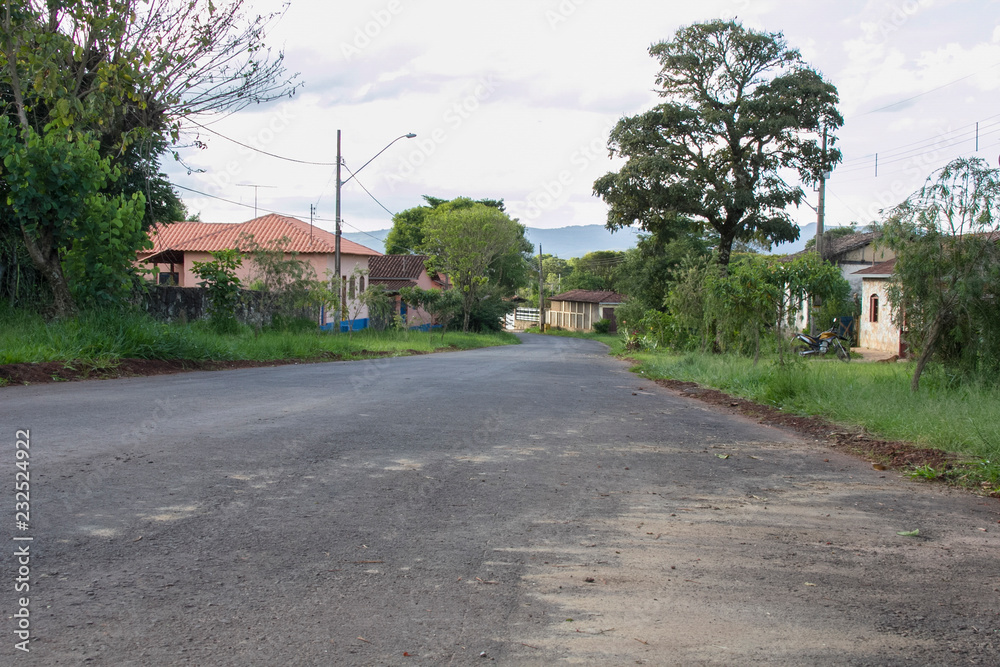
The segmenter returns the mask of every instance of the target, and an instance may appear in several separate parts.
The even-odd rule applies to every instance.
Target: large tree
[[[798,239],[798,229],[785,210],[788,205],[801,203],[804,190],[783,181],[780,170],[796,170],[804,183],[812,183],[841,160],[833,132],[844,123],[837,109],[837,89],[804,63],[798,51],[788,47],[781,33],[756,32],[732,21],[714,21],[681,28],[672,40],[654,44],[649,51],[662,65],[656,82],[665,101],[646,113],[621,119],[610,134],[609,151],[628,160],[621,170],[597,179],[593,190],[610,205],[607,227],[613,231],[634,224],[668,241],[693,222],[704,231],[718,233],[717,262],[726,267],[734,242],[773,243]],[[821,146],[823,132],[827,132],[827,151]]]
[[[469,331],[470,317],[474,309],[487,298],[493,298],[511,293],[526,279],[528,263],[524,253],[530,252],[531,247],[524,237],[524,227],[497,208],[465,199],[459,199],[437,207],[426,218],[424,224],[425,241],[424,248],[434,256],[435,266],[447,275],[461,295],[463,331]]]
[[[960,158],[950,163],[929,178],[921,189],[887,214],[886,219],[878,228],[882,235],[880,242],[895,251],[896,259],[889,295],[897,325],[906,328],[919,355],[911,382],[912,391],[918,391],[920,378],[930,358],[938,351],[947,360],[958,362],[962,360],[985,377],[995,377],[1000,368],[1000,355],[996,351],[996,342],[1000,332],[1000,313],[996,302],[1000,289],[1000,171],[989,168],[983,160]]]
[[[146,216],[177,209],[156,162],[167,142],[177,140],[185,118],[196,114],[238,110],[251,103],[266,101],[295,91],[294,85],[284,76],[281,56],[272,57],[263,44],[264,31],[275,15],[246,18],[242,0],[80,0],[4,2],[0,19],[0,98],[4,114],[20,128],[19,141],[27,145],[31,137],[61,130],[67,137],[67,150],[74,141],[98,140],[102,158],[110,158],[123,177],[107,180],[108,194],[131,194],[122,190],[136,188],[148,194]],[[75,308],[59,264],[71,248],[51,245],[55,239],[68,237],[54,228],[76,222],[30,215],[33,224],[25,225],[23,216],[0,216],[8,227],[14,220],[35,266],[48,280],[56,298],[55,315],[69,315]]]
[[[428,195],[423,195],[426,204],[401,211],[393,216],[393,225],[386,237],[385,250],[387,254],[419,254],[424,252],[425,235],[424,228],[427,215],[439,207],[449,204],[453,207],[460,206],[470,206],[477,203],[497,209],[502,212],[506,210],[503,200],[486,199],[474,200],[464,197],[448,200]]]

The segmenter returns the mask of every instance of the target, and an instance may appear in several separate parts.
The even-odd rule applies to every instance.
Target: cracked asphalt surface
[[[0,552],[1,663],[15,665],[537,665],[545,664],[756,665],[997,665],[1000,646],[1000,502],[911,481],[790,434],[723,413],[637,377],[593,341],[524,335],[522,345],[434,355],[3,389],[0,400],[5,498],[0,515],[8,540]],[[15,612],[14,445],[16,429],[31,429],[31,653],[15,650]]]

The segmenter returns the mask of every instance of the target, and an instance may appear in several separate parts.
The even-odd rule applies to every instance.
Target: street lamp
[[[410,139],[418,136],[413,133],[408,133],[396,138],[354,172],[345,182],[341,178],[342,153],[341,148],[341,130],[338,129],[337,134],[336,188],[336,202],[335,221],[336,225],[335,236],[335,275],[341,281],[338,285],[338,294],[343,295],[343,278],[341,274],[341,238],[342,234],[341,223],[341,187],[397,141],[404,138]],[[340,324],[340,307],[338,307],[335,319],[335,328],[339,332]]]

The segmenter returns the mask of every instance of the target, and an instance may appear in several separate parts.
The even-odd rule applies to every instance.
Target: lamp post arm
[[[392,141],[354,172],[345,180],[341,181],[341,184],[345,184],[351,180],[356,175],[390,147],[397,141],[404,138],[413,138],[417,135],[413,133],[408,133],[398,137]]]
[[[343,163],[341,147],[341,131],[337,130],[336,188],[335,243],[335,257],[334,280],[338,296],[337,311],[334,318],[335,331],[339,332],[342,313],[344,305],[342,301],[346,299],[345,281],[342,275],[341,258],[341,240],[342,234],[341,221],[341,186],[352,178],[397,141],[403,138],[414,138],[416,134],[408,133],[396,138],[388,144],[380,151],[357,170],[346,180],[341,180],[341,167]]]

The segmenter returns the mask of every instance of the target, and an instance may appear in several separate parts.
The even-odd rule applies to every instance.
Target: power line
[[[995,132],[994,128],[1000,128],[1000,121],[989,123],[984,122],[1000,118],[999,114],[988,118],[978,124],[971,124],[955,130],[950,130],[933,137],[897,147],[884,152],[873,153],[843,161],[845,166],[837,169],[838,173],[847,173],[871,168],[877,154],[879,164],[887,164],[900,159],[909,159],[955,146],[972,140],[976,137],[982,138]],[[952,142],[945,145],[939,145],[944,142]]]
[[[860,114],[862,116],[873,114],[905,103],[963,81],[983,72],[998,66],[1000,66],[1000,61],[988,67],[932,89],[882,107]]]
[[[247,208],[254,208],[254,206],[197,190],[181,185],[175,185],[173,186],[200,196]],[[341,223],[350,227],[357,232],[364,234],[384,244],[386,239],[381,239],[353,225],[342,218]],[[284,212],[263,208],[258,209],[268,213],[299,219],[295,216]],[[335,220],[318,217],[314,217],[315,221],[336,222]],[[414,254],[423,254],[416,250],[409,248],[403,248]]]
[[[951,150],[965,141],[957,141],[946,145],[938,147],[934,150],[915,155],[899,157],[891,160],[879,160],[879,167],[908,162],[922,156],[940,152],[944,155],[960,155],[975,152],[971,150],[965,151],[957,151]],[[850,176],[845,180],[836,180],[841,185],[869,180],[875,177],[870,172],[870,167],[862,169],[857,168],[835,172],[835,175],[844,174]],[[996,130],[988,133],[980,133],[980,139],[1000,133],[1000,127]],[[882,172],[880,168],[880,176],[899,173],[900,169],[894,169]],[[980,152],[996,145],[995,143],[989,144],[980,143]],[[928,165],[939,162],[943,158],[938,158],[932,161],[928,160],[923,164]],[[866,175],[858,176],[853,174],[862,171],[869,171]]]
[[[267,156],[295,163],[317,166],[336,166],[337,163],[308,161],[283,156],[268,152],[253,146],[231,138],[205,126],[195,121],[187,119],[193,124],[213,134],[245,148]]]
[[[393,217],[397,214],[391,211],[386,207],[376,198],[370,193],[351,170],[345,164],[344,167],[351,175],[351,176],[366,193],[382,208]]]

